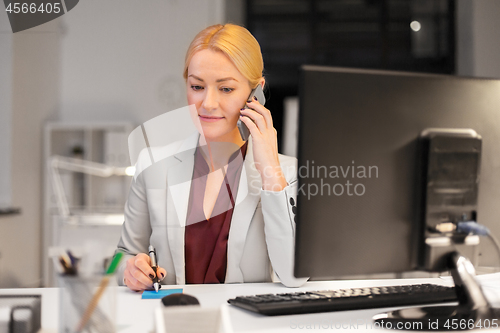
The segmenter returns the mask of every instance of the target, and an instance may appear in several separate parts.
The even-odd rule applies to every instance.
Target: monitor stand
[[[408,330],[442,331],[474,329],[496,328],[500,328],[500,308],[492,308],[484,295],[481,287],[477,282],[475,278],[475,270],[473,264],[466,258],[455,252],[449,256],[449,262],[451,273],[455,284],[459,305],[449,305],[428,307],[410,308],[398,310],[380,314],[374,317],[375,325],[385,328]]]

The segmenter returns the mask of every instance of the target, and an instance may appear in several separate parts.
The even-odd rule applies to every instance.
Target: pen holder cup
[[[116,332],[116,311],[117,305],[116,301],[117,291],[115,277],[111,276],[104,277],[100,276],[83,277],[75,276],[62,276],[59,278],[60,294],[60,321],[59,332],[66,333],[82,332],[89,333],[109,333]]]

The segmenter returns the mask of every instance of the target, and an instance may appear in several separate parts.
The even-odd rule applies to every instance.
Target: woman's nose
[[[210,111],[217,109],[218,106],[218,102],[217,91],[213,89],[207,89],[206,92],[202,105],[205,110]]]

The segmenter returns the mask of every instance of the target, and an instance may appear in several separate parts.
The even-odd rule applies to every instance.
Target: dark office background
[[[282,133],[283,113],[283,101],[286,96],[298,96],[299,66],[302,64],[395,70],[432,73],[455,74],[455,0],[246,0],[246,27],[254,34],[261,46],[264,58],[266,79],[269,89],[267,107],[272,110],[274,123],[278,133]]]

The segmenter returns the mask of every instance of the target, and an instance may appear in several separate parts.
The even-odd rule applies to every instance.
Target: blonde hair
[[[249,81],[251,88],[256,87],[263,75],[263,60],[260,47],[257,41],[253,36],[246,28],[232,24],[224,24],[226,25],[217,24],[206,28],[197,34],[191,43],[186,53],[183,77],[187,80],[188,71],[188,67],[193,56],[197,52],[206,49],[221,52],[228,57],[243,76]]]

